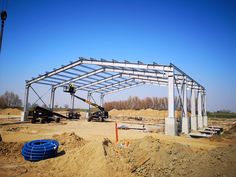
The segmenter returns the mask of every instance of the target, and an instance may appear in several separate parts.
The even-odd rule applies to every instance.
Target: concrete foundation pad
[[[187,117],[183,117],[182,120],[182,133],[188,134],[189,132],[189,118]]]
[[[168,135],[176,136],[177,134],[176,119],[173,117],[169,117],[165,119],[165,134]]]
[[[198,126],[197,117],[196,116],[192,116],[191,119],[191,130],[197,130]]]
[[[201,116],[196,117],[198,118],[198,128],[201,129],[203,128],[203,117]]]

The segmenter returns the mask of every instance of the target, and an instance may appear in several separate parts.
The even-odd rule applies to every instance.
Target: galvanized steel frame
[[[52,90],[51,101],[51,106],[53,110],[54,98],[54,93],[57,88],[62,87],[70,83],[74,83],[76,90],[80,90],[87,91],[90,95],[93,93],[97,93],[101,94],[102,100],[105,95],[113,93],[141,85],[146,84],[151,84],[161,86],[168,86],[168,77],[171,73],[174,78],[174,87],[181,88],[184,81],[188,90],[194,89],[203,94],[205,94],[205,88],[180,69],[171,63],[168,65],[162,65],[155,63],[149,64],[145,64],[139,61],[137,62],[133,62],[112,60],[96,59],[92,58],[86,59],[88,58],[79,57],[79,59],[66,65],[56,69],[55,68],[51,71],[39,76],[26,81],[25,108],[25,114],[28,109],[27,107],[29,91],[28,89],[34,84],[41,84],[51,86]]]

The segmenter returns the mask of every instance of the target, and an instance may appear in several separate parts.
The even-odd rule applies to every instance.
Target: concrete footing
[[[199,129],[203,128],[203,117],[201,116],[196,117],[198,118],[198,127]]]
[[[165,119],[165,134],[168,135],[175,135],[173,136],[177,135],[176,120],[174,117],[169,117]]]
[[[23,112],[21,112],[21,119],[22,123],[24,121],[26,120],[24,120],[25,116],[24,117],[25,113]]]
[[[191,130],[197,130],[198,129],[198,125],[197,118],[196,116],[192,116],[191,119]]]
[[[187,117],[183,117],[182,120],[182,133],[188,134],[189,132],[189,118]]]
[[[208,117],[207,116],[203,116],[203,126],[206,127],[208,126]]]

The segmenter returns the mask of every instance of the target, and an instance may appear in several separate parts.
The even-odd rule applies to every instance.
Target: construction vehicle
[[[100,120],[102,122],[109,117],[108,113],[109,112],[105,111],[105,108],[96,104],[97,103],[93,103],[88,100],[87,100],[76,95],[75,94],[76,91],[74,87],[70,83],[69,87],[67,86],[64,87],[64,92],[68,92],[69,93],[76,98],[88,104],[93,106],[98,109],[100,110],[92,113],[89,113],[88,117],[88,121],[95,120]]]
[[[36,106],[34,109],[29,111],[28,118],[29,119],[31,120],[31,123],[37,123],[35,122],[45,123],[47,123],[45,122],[50,123],[51,121],[60,122],[60,119],[63,118],[67,118],[67,117],[60,114],[47,109],[39,106]]]
[[[79,112],[75,112],[72,110],[70,110],[66,115],[68,119],[80,119],[81,114]]]

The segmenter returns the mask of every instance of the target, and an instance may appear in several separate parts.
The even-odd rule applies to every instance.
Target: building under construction
[[[103,59],[99,60],[92,58],[89,59],[80,57],[79,59],[67,65],[54,69],[51,71],[27,81],[25,87],[24,114],[22,121],[27,120],[29,91],[31,88],[34,92],[33,86],[36,84],[48,85],[51,89],[50,107],[53,111],[54,105],[55,93],[59,87],[63,87],[69,84],[73,84],[77,90],[86,91],[88,100],[91,99],[92,94],[100,94],[100,101],[102,106],[104,98],[107,94],[111,94],[116,92],[145,84],[150,84],[158,86],[165,86],[168,90],[168,116],[165,120],[165,134],[170,135],[177,135],[177,127],[175,115],[175,107],[174,100],[175,96],[179,97],[180,99],[182,110],[182,133],[188,134],[192,130],[197,130],[207,126],[206,101],[206,90],[202,85],[173,64],[165,65],[161,65],[154,62],[151,64],[146,64],[139,61],[135,63],[127,61],[107,60]],[[191,92],[191,117],[188,117],[187,110],[187,92]],[[197,106],[196,103],[196,98],[197,100]]]

